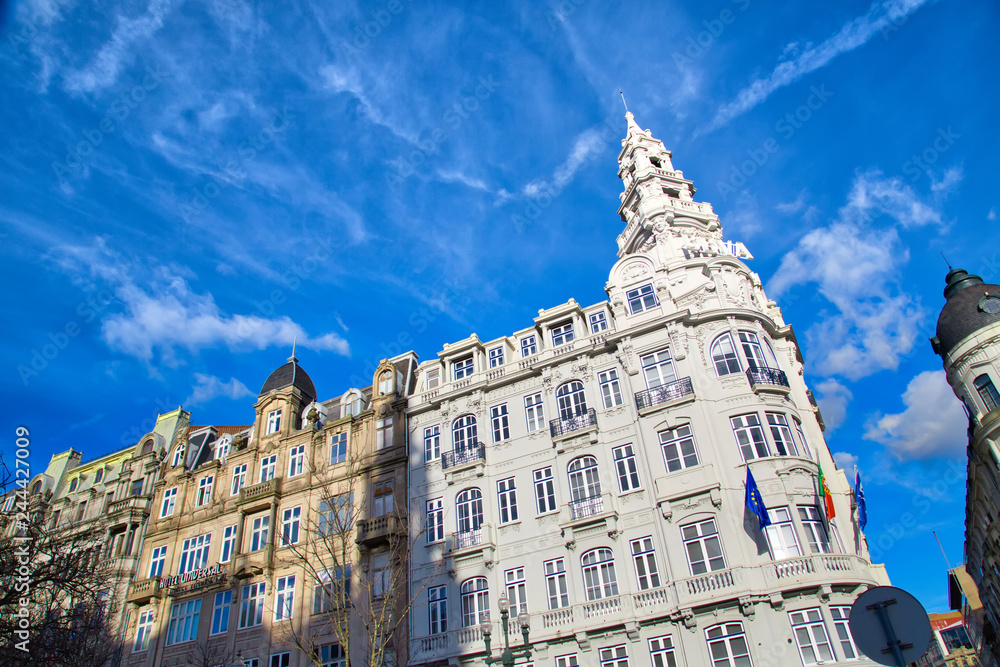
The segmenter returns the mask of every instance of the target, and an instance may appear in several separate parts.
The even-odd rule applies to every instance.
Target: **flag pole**
[[[936,531],[932,531],[932,535],[933,534],[938,544],[942,554],[946,562],[949,572],[951,569],[950,562],[946,554],[942,544],[936,533]]]

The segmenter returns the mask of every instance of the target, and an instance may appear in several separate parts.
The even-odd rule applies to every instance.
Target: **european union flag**
[[[752,475],[748,464],[747,468],[746,489],[746,496],[745,503],[747,508],[756,515],[759,521],[761,529],[767,526],[771,523],[767,514],[766,508],[759,490]]]
[[[867,523],[867,510],[866,503],[859,471],[856,470],[855,495],[857,510],[857,519],[859,528],[863,531]]]

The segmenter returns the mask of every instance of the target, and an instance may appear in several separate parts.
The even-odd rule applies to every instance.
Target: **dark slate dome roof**
[[[267,394],[272,390],[278,390],[293,386],[297,388],[311,400],[315,400],[317,395],[313,382],[306,372],[298,364],[293,356],[288,362],[271,373],[260,390],[259,395]]]
[[[943,293],[947,300],[940,314],[937,324],[935,344],[935,351],[942,355],[947,355],[964,339],[978,330],[995,323],[1000,323],[1000,313],[989,313],[979,309],[980,300],[987,294],[1000,296],[1000,285],[984,284],[980,277],[969,273],[961,269],[953,269],[946,276],[947,285]]]

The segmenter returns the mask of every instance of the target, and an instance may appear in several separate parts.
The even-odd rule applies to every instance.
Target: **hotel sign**
[[[198,590],[227,582],[228,577],[221,563],[182,574],[160,579],[159,588],[167,591],[168,595],[174,596]],[[184,583],[189,585],[181,587]]]

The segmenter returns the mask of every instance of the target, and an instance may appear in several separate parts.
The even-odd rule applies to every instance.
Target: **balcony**
[[[694,399],[694,391],[692,382],[690,377],[685,377],[670,383],[651,389],[639,392],[634,394],[636,406],[640,413],[644,415],[654,411],[653,408],[660,409],[675,405],[681,404]]]
[[[357,535],[354,541],[360,545],[370,549],[383,544],[388,544],[395,536],[406,535],[407,525],[406,519],[395,514],[389,514],[364,520],[357,521]]]
[[[766,392],[776,393],[787,395],[790,391],[790,386],[786,375],[782,370],[762,367],[755,369],[747,369],[746,374],[752,389],[755,393]]]
[[[552,438],[569,435],[579,431],[585,431],[592,428],[596,429],[597,425],[596,411],[592,407],[585,412],[566,419],[556,419],[550,421],[550,434]]]
[[[568,548],[574,548],[576,542],[575,531],[586,529],[596,528],[603,528],[612,537],[618,537],[618,513],[612,495],[608,492],[603,494],[569,502],[563,507],[560,524],[563,534],[563,540]]]
[[[572,520],[577,520],[601,514],[604,512],[604,498],[599,495],[587,498],[569,502]]]
[[[155,577],[137,581],[130,586],[126,599],[127,603],[134,603],[139,606],[145,605],[154,597],[160,597],[159,592],[159,577]]]
[[[454,533],[454,548],[457,550],[469,548],[481,545],[483,540],[482,529],[479,529]]]
[[[475,441],[465,447],[448,452],[443,453],[441,459],[441,465],[442,469],[450,469],[485,461],[485,446],[477,441]]]
[[[150,511],[151,498],[145,495],[133,496],[109,503],[105,512],[111,527],[129,523],[140,523],[149,517]]]
[[[281,478],[275,478],[270,480],[246,487],[240,490],[240,495],[236,505],[241,506],[248,505],[252,507],[246,507],[244,511],[249,511],[256,507],[260,507],[267,506],[281,497]]]
[[[449,548],[445,555],[449,562],[447,567],[451,571],[456,570],[460,565],[471,564],[480,569],[483,564],[492,567],[494,560],[494,554],[496,545],[491,524],[482,524],[478,529],[466,531],[456,532],[451,534]]]

